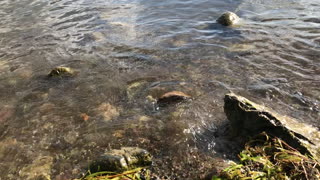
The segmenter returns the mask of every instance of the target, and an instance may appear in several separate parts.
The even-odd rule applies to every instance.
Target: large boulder
[[[264,106],[255,103],[243,97],[231,93],[226,95],[225,94],[224,102],[225,100],[224,110],[229,120],[231,125],[232,133],[235,136],[251,136],[256,135],[262,132],[267,132],[267,133],[280,138],[293,147],[300,151],[301,153],[310,155],[314,157],[315,159],[320,160],[320,133],[318,129],[309,125],[299,122],[292,118],[285,116],[280,115],[272,110]]]

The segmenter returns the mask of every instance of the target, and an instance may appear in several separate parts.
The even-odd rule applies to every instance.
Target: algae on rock
[[[151,165],[152,161],[152,157],[150,153],[146,150],[135,147],[124,147],[120,149],[116,149],[106,152],[90,165],[89,169],[90,173],[92,173],[104,171],[109,171],[120,172],[137,168]]]

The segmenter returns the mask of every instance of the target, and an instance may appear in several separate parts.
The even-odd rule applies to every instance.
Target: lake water
[[[154,172],[168,179],[197,179],[203,176],[224,161],[233,150],[232,142],[224,142],[216,139],[217,129],[227,122],[223,110],[223,96],[231,91],[270,107],[283,114],[296,118],[300,121],[320,127],[320,0],[274,0],[270,1],[252,0],[106,0],[0,0],[0,179],[70,179],[79,178],[84,173],[89,162],[107,149],[125,146],[138,146],[149,150],[154,156]],[[181,91],[192,96],[192,100],[184,103],[163,108],[157,109],[148,96],[156,97],[160,94],[172,90]],[[232,28],[224,27],[214,22],[225,11],[235,12],[242,18],[241,25]],[[64,79],[49,79],[45,76],[56,66],[65,66],[73,68],[78,73],[75,77]]]

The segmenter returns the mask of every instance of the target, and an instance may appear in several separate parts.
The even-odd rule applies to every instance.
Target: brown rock
[[[119,116],[120,114],[117,108],[108,103],[103,103],[97,108],[96,109],[96,113],[104,118],[105,121],[109,121],[114,118]]]
[[[162,95],[157,101],[157,102],[159,106],[164,106],[170,104],[178,103],[180,102],[191,98],[191,96],[179,91],[170,91],[172,92],[168,92]]]
[[[3,122],[10,118],[13,114],[14,112],[14,108],[11,106],[4,106],[4,107],[0,109],[0,122]]]
[[[50,103],[46,103],[42,104],[39,108],[39,111],[42,113],[47,113],[54,110],[55,106],[54,104]]]
[[[80,116],[84,121],[88,121],[90,117],[91,116],[89,116],[85,113],[81,113]]]

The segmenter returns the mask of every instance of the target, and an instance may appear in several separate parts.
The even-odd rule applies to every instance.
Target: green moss
[[[306,155],[301,154],[300,152],[290,146],[280,139],[276,137],[271,137],[265,133],[261,133],[261,134],[255,137],[245,145],[245,149],[239,154],[240,163],[235,163],[227,168],[221,173],[219,177],[213,177],[213,179],[217,178],[226,179],[272,179],[276,180],[297,179],[320,179],[320,167],[319,162],[312,158]]]

